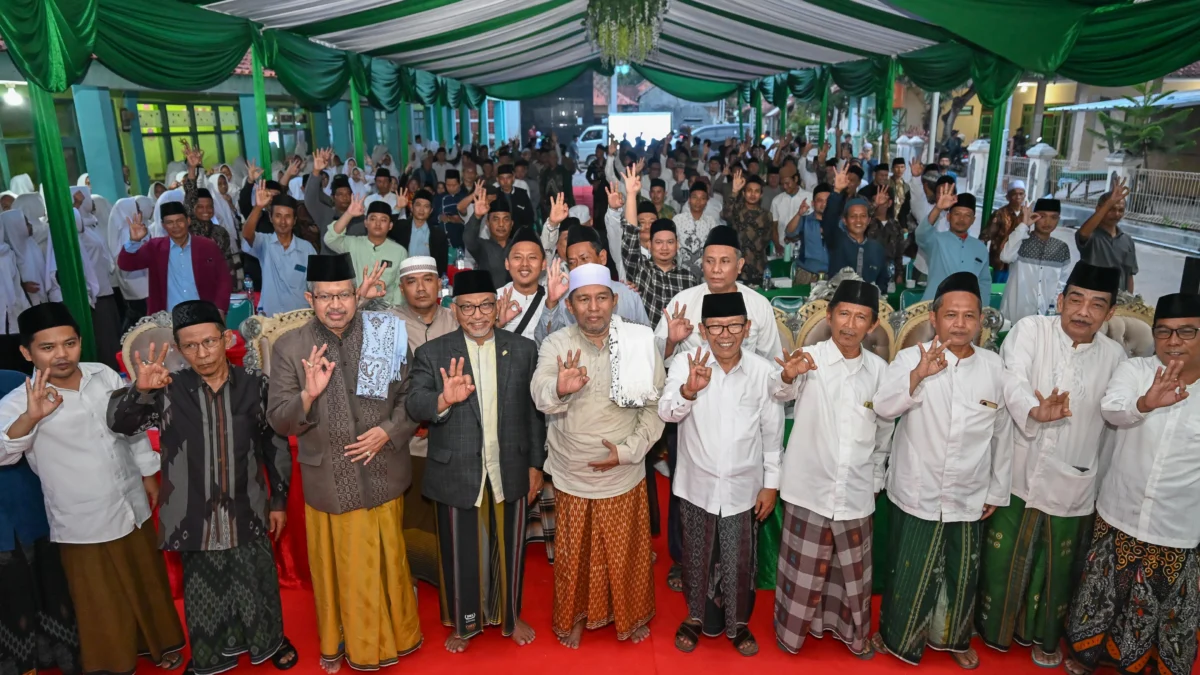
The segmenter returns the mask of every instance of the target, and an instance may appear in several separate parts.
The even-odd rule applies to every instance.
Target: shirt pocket
[[[1048,484],[1052,489],[1047,490],[1043,497],[1047,510],[1052,513],[1070,514],[1086,510],[1095,499],[1095,486],[1099,467],[1094,466],[1086,471],[1082,472],[1054,457],[1046,457],[1044,468],[1049,479]]]
[[[974,466],[963,466],[964,474],[973,478],[973,480],[987,482],[990,474],[992,445],[995,435],[995,427],[1000,409],[998,405],[994,408],[981,402],[983,399],[995,403],[992,399],[975,397],[961,404],[964,418],[962,455],[965,461],[975,461]]]
[[[842,422],[849,427],[840,431],[846,434],[852,445],[852,456],[849,458],[854,466],[858,466],[868,461],[873,453],[875,448],[876,435],[878,428],[878,418],[873,409],[868,407],[861,402],[847,403],[848,409],[842,417]]]

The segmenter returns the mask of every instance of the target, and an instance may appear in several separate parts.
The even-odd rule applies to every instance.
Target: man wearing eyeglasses
[[[1197,655],[1196,631],[1200,625],[1200,568],[1196,546],[1200,543],[1200,489],[1200,398],[1192,398],[1188,390],[1200,377],[1200,294],[1176,293],[1159,298],[1154,319],[1155,356],[1129,359],[1116,368],[1101,404],[1104,420],[1116,427],[1115,446],[1096,501],[1097,518],[1082,576],[1067,617],[1066,640],[1072,656],[1067,663],[1068,673],[1090,672],[1100,665],[1113,665],[1118,672],[1151,672],[1178,675],[1192,672]]]
[[[292,466],[287,439],[276,434],[266,421],[267,386],[263,377],[230,364],[225,353],[233,338],[216,306],[204,300],[179,303],[171,310],[176,347],[190,367],[173,373],[164,366],[170,345],[151,346],[146,360],[135,367],[136,383],[111,397],[107,421],[114,432],[132,436],[152,426],[160,430],[161,477],[158,538],[161,549],[182,553],[185,616],[192,653],[191,672],[208,675],[235,668],[241,652],[248,652],[254,664],[271,659],[280,670],[296,665],[297,653],[283,633],[283,618],[271,541],[278,541],[287,522],[286,509]]]
[[[418,425],[405,414],[405,399],[409,389],[407,323],[391,311],[357,312],[354,264],[348,254],[308,257],[306,298],[316,314],[309,322],[280,336],[272,351],[268,421],[279,434],[298,438],[305,502],[305,517],[322,665],[327,674],[339,671],[343,658],[357,670],[374,670],[416,650],[422,644],[415,595],[402,534],[404,494],[411,484],[410,440]]]
[[[497,297],[492,275],[486,270],[464,270],[455,276],[453,309],[460,329],[428,341],[415,352],[407,410],[412,418],[429,424],[428,449],[421,492],[435,503],[441,583],[441,611],[443,623],[452,628],[444,647],[453,654],[466,651],[469,640],[489,626],[500,626],[503,634],[522,646],[534,641],[534,630],[521,618],[526,510],[542,489],[546,426],[544,419],[533,404],[530,386],[537,362],[537,347],[532,340],[496,327]]]
[[[726,635],[739,653],[746,657],[758,653],[758,645],[747,627],[754,605],[758,524],[773,512],[779,485],[784,416],[783,405],[773,399],[771,383],[779,370],[772,362],[742,347],[751,322],[742,295],[737,291],[703,296],[700,329],[704,342],[695,352],[673,360],[657,411],[662,420],[678,424],[678,456],[672,490],[679,499],[683,549],[683,590],[689,615],[676,632],[675,647],[689,653],[699,644],[699,635]]]

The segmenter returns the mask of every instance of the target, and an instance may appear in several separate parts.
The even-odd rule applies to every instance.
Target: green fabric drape
[[[1156,0],[1094,13],[1086,19],[1072,50],[1057,72],[1065,77],[1097,86],[1126,86],[1149,81],[1200,60],[1200,10],[1200,0]]]
[[[883,133],[878,160],[885,163],[890,160],[892,127],[893,117],[895,82],[898,66],[895,60],[889,58],[888,63],[887,75],[875,97],[876,109],[876,118],[882,126]]]
[[[539,97],[559,89],[574,80],[591,67],[591,63],[583,63],[546,73],[508,82],[489,85],[485,87],[487,95],[497,99],[508,100],[522,100]]]
[[[721,100],[735,93],[741,85],[738,83],[711,81],[677,75],[645,65],[634,65],[632,68],[653,84],[669,94],[685,100],[696,102],[709,102]]]
[[[96,356],[91,311],[72,202],[61,140],[61,132],[53,98],[49,92],[31,82],[29,90],[34,129],[36,163],[41,180],[54,251],[58,264],[57,279],[62,290],[63,300],[78,323],[83,340],[82,359],[92,361]]]
[[[989,142],[989,151],[987,167],[985,178],[981,216],[985,222],[991,216],[1002,158],[1005,154],[1006,145],[1005,130],[1006,125],[998,116],[993,119]],[[1002,108],[999,104],[991,107],[998,113]],[[1001,104],[1007,103],[1001,100]]]
[[[974,56],[972,68],[972,80],[976,88],[976,93],[982,106],[986,108],[997,109],[1006,102],[1018,84],[1023,71],[1019,66],[994,55],[978,51]]]
[[[351,60],[359,59],[357,55],[326,47],[284,31],[269,30],[262,33],[266,56],[265,67],[273,70],[283,87],[305,107],[322,108],[342,98],[351,80]]]
[[[889,59],[885,57],[872,57],[872,58],[835,64],[830,67],[833,82],[849,96],[854,97],[862,97],[874,94],[879,90],[880,82],[887,77]]]
[[[819,126],[817,148],[823,148],[826,142],[826,132],[828,125],[828,116],[829,88],[827,86],[822,89],[821,94],[820,122]],[[822,155],[819,160],[823,162],[828,158]]]
[[[366,147],[364,135],[364,126],[363,111],[357,82],[351,77],[350,84],[350,96],[354,150],[356,161],[360,166],[365,165],[366,158],[370,153],[370,149]]]
[[[756,89],[752,96],[755,107],[755,134],[754,143],[760,142],[762,138],[763,128],[763,97],[761,91]]]
[[[967,82],[971,75],[974,53],[973,49],[957,43],[950,42],[932,46],[900,55],[896,57],[904,73],[915,85],[926,91],[933,92],[947,92]]]
[[[94,53],[103,64],[120,76],[150,89],[196,91],[211,88],[228,79],[257,38],[257,31],[250,21],[168,0],[153,2],[146,0],[98,0],[97,27]]]
[[[365,93],[372,107],[389,112],[396,111],[403,102],[412,100],[413,80],[412,70],[383,59],[366,57],[359,57],[367,63],[366,68],[370,84]]]
[[[793,96],[800,101],[813,101],[826,96],[830,83],[830,72],[828,68],[821,67],[789,71],[788,76],[788,86]]]
[[[97,0],[4,0],[0,13],[0,35],[5,41],[7,53],[19,71],[31,85],[53,93],[60,93],[82,80],[90,66],[96,35]]]

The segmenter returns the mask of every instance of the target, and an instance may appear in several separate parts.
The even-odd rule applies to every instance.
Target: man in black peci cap
[[[256,194],[256,203],[241,230],[244,238],[261,265],[263,281],[258,306],[268,316],[304,308],[307,304],[304,299],[306,261],[317,253],[314,247],[307,241],[295,235],[297,201],[286,194],[272,195],[265,186],[258,186]],[[258,232],[256,228],[265,208],[270,208],[270,221],[274,231],[270,233]]]

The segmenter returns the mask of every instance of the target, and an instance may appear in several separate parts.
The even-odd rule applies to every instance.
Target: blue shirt
[[[409,256],[431,256],[429,245],[430,235],[430,226],[428,222],[419,228],[414,221],[411,227],[411,233],[409,243],[407,249]]]
[[[172,240],[169,246],[166,311],[172,311],[175,306],[182,302],[199,299],[198,291],[194,278],[191,244],[191,235],[183,247],[179,246]],[[139,250],[146,240],[136,242],[132,240],[125,243],[124,248],[128,253],[134,253]]]
[[[991,279],[988,246],[978,239],[969,236],[964,239],[949,231],[940,232],[926,219],[922,219],[915,233],[916,241],[920,250],[924,253],[929,269],[928,284],[922,300],[930,300],[934,298],[938,285],[951,274],[962,271],[966,271],[978,275],[981,297],[985,298],[983,305],[987,306],[991,291]]]
[[[828,255],[828,271],[831,275],[836,274],[846,267],[850,267],[864,280],[877,286],[883,296],[887,294],[891,276],[888,269],[888,261],[886,251],[879,242],[865,237],[861,243],[853,239],[841,225],[844,199],[840,193],[833,192],[829,195],[822,222],[822,231]]]
[[[312,245],[304,239],[294,236],[286,250],[279,242],[275,233],[257,233],[253,243],[253,252],[259,261],[262,271],[263,286],[259,305],[267,316],[310,307],[305,297],[308,256],[317,254]]]
[[[820,222],[812,212],[802,217],[799,226],[796,239],[801,245],[799,266],[810,273],[822,273],[828,271],[829,256],[822,235]]]

